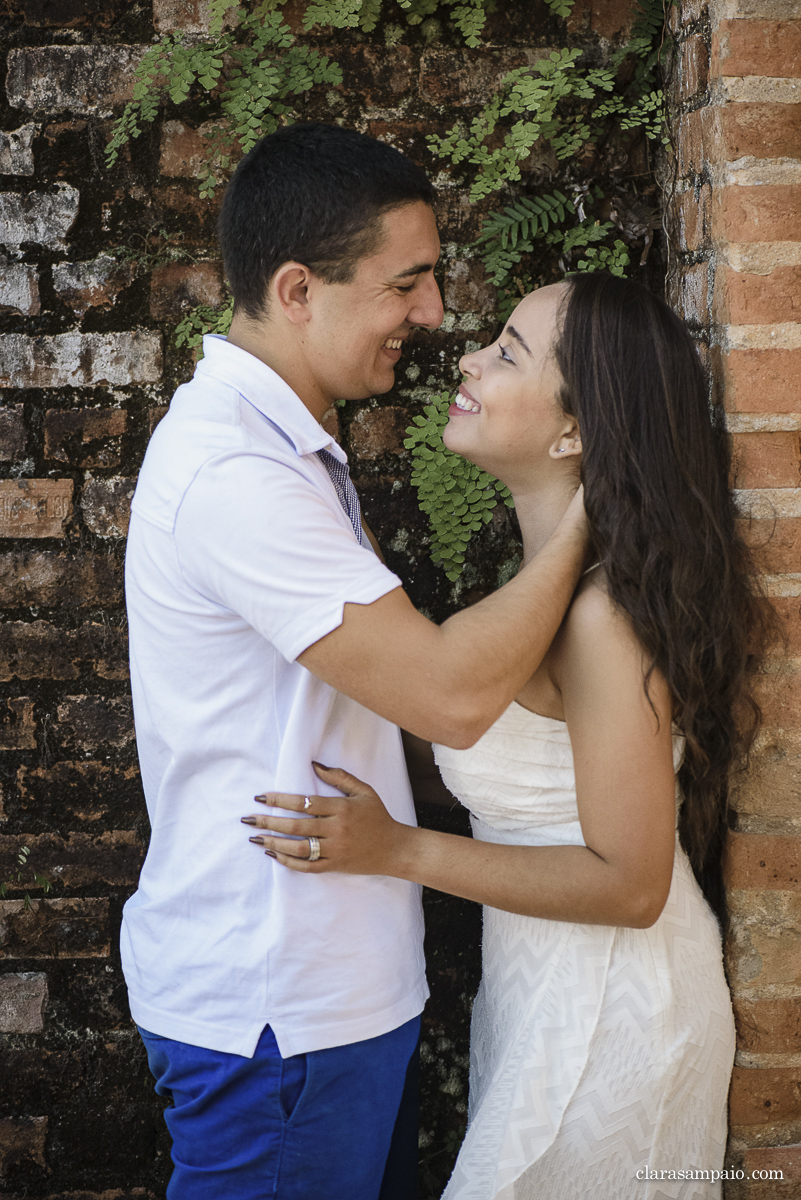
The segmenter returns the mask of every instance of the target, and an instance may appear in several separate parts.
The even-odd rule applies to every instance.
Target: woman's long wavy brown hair
[[[560,399],[565,412],[576,417],[582,435],[585,500],[596,556],[604,562],[611,598],[627,615],[650,660],[644,687],[655,667],[665,676],[674,700],[674,724],[687,741],[678,779],[683,797],[679,827],[680,839],[708,901],[725,924],[725,900],[721,864],[727,826],[727,782],[732,765],[751,745],[761,714],[748,685],[748,655],[760,651],[770,633],[772,618],[752,586],[753,566],[737,528],[729,485],[729,445],[721,413],[709,405],[707,384],[694,343],[680,318],[661,300],[637,282],[603,273],[569,276],[555,355],[565,383]]]

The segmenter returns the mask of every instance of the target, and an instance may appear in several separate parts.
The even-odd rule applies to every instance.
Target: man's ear
[[[310,318],[308,289],[312,276],[308,268],[299,262],[289,261],[280,266],[272,278],[269,289],[272,301],[278,305],[286,318],[290,323],[298,325],[305,324]]]
[[[564,431],[549,449],[549,457],[556,459],[565,459],[582,455],[582,446],[580,432],[577,424],[574,420],[568,429]]]

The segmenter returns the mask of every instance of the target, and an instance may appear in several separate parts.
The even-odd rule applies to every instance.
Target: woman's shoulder
[[[627,614],[611,597],[604,568],[602,563],[582,577],[555,643],[558,656],[577,654],[583,658],[588,655],[598,658],[610,653],[635,654],[639,661],[643,652]]]

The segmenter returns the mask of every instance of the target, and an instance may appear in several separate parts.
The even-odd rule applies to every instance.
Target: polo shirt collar
[[[269,366],[253,355],[228,341],[223,335],[208,334],[203,337],[203,358],[197,365],[195,373],[211,377],[235,389],[268,420],[280,429],[290,441],[299,455],[308,455],[326,447],[338,460],[347,463],[347,457],[336,441],[323,429],[290,386]]]

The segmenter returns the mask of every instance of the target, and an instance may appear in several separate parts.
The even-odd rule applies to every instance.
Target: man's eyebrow
[[[531,356],[531,352],[525,340],[517,330],[513,326],[509,325],[506,329],[506,332],[518,342],[529,356]]]
[[[395,275],[391,278],[398,280],[433,271],[435,266],[435,263],[419,263]]]

